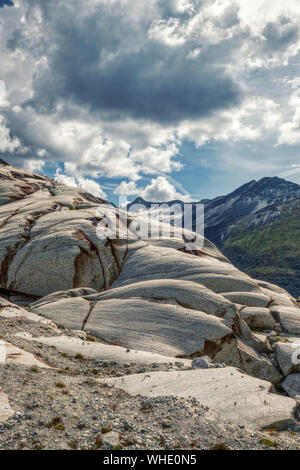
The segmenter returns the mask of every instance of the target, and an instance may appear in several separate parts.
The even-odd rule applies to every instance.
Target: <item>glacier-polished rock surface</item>
[[[46,319],[45,325],[52,324],[93,335],[106,345],[174,358],[192,359],[206,355],[214,362],[241,369],[248,375],[278,384],[290,373],[297,371],[297,367],[283,365],[281,349],[294,353],[293,344],[300,336],[300,305],[285,291],[270,284],[253,279],[234,267],[211,242],[203,239],[203,246],[195,250],[188,250],[184,239],[176,228],[173,238],[148,238],[138,241],[129,223],[136,217],[132,213],[126,223],[121,217],[119,229],[121,235],[128,234],[127,238],[114,236],[110,227],[102,226],[102,237],[99,237],[99,226],[107,216],[118,219],[116,207],[80,189],[67,187],[43,176],[0,164],[0,294],[3,298],[0,304],[0,321],[22,315],[29,320]],[[27,310],[19,311],[25,305]]]

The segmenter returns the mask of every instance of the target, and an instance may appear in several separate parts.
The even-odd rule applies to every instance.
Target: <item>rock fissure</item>
[[[83,237],[97,254],[97,256],[99,260],[102,272],[104,283],[104,289],[107,290],[109,286],[108,285],[107,279],[106,277],[105,270],[101,256],[98,247],[90,240],[88,236],[81,231],[80,231]]]
[[[91,315],[93,310],[96,305],[96,302],[90,302],[90,308],[88,313],[83,321],[82,328],[83,332],[84,331],[86,324],[88,321]]]

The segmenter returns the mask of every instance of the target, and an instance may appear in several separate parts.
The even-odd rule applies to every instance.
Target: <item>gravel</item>
[[[180,399],[176,397],[160,397],[151,399],[140,396],[133,397],[124,392],[98,382],[96,378],[111,377],[154,370],[168,370],[168,364],[162,365],[121,364],[101,361],[91,361],[81,357],[77,358],[63,355],[54,348],[25,340],[14,335],[19,332],[27,332],[34,336],[43,336],[64,335],[77,336],[74,332],[64,329],[54,329],[25,320],[0,320],[0,339],[4,339],[36,355],[53,368],[51,369],[38,369],[12,364],[0,364],[0,384],[3,391],[8,395],[11,407],[17,412],[4,423],[0,423],[0,449],[51,449],[55,450],[70,449],[150,449],[218,449],[224,447],[231,449],[274,449],[270,442],[277,445],[276,449],[300,450],[300,434],[270,430],[262,432],[254,432],[222,420],[194,399]]]

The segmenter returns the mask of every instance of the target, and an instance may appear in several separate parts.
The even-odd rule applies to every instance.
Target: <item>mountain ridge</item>
[[[227,195],[208,200],[204,199],[198,203],[203,203],[205,207],[205,236],[210,240],[240,269],[252,276],[260,276],[264,280],[275,283],[288,290],[295,296],[300,296],[300,256],[292,239],[295,235],[300,242],[300,230],[298,234],[297,224],[292,223],[293,214],[298,214],[298,203],[300,199],[300,185],[277,177],[265,177],[257,181],[253,180],[243,185]],[[253,252],[254,239],[261,245],[257,247],[257,251],[263,253],[260,258],[250,253],[250,245]],[[264,251],[261,247],[262,240],[259,232],[265,229]],[[282,256],[281,245],[285,247],[286,255]],[[144,200],[146,207],[150,208],[152,204]],[[270,228],[269,239],[266,235],[268,226]],[[284,227],[294,227],[286,232]],[[177,201],[180,205],[184,205],[184,201]],[[277,242],[271,241],[275,235]],[[278,270],[281,275],[276,274],[276,266]],[[135,201],[127,207],[132,207]]]

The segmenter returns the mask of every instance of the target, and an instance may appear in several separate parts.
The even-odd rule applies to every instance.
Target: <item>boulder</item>
[[[300,372],[300,343],[296,344],[290,343],[280,343],[282,342],[276,344],[275,351],[274,350],[276,360],[277,360],[281,370],[285,377],[295,372]]]
[[[228,366],[234,366],[244,371],[251,376],[260,378],[276,384],[280,382],[283,378],[279,371],[277,370],[268,358],[258,353],[255,349],[250,346],[245,341],[234,338],[225,342],[220,350],[212,354],[214,362],[220,363],[224,363]]]
[[[195,370],[200,369],[204,369],[215,368],[216,367],[213,363],[209,356],[205,356],[194,359],[192,362],[192,369]]]
[[[300,373],[296,373],[298,374],[292,374],[286,377],[282,384],[281,384],[283,388],[289,396],[293,398],[298,400],[300,403]]]
[[[275,321],[273,317],[268,308],[258,307],[247,307],[242,309],[240,313],[241,317],[245,320],[248,325],[253,328],[260,328],[265,329],[274,330],[275,326]]]
[[[134,298],[132,299],[121,299],[103,300],[96,303],[86,323],[84,330],[111,344],[117,344],[122,346],[156,353],[169,356],[183,356],[187,357],[204,351],[206,340],[215,343],[232,334],[232,330],[223,319],[201,312],[166,303],[152,302],[148,300]]]
[[[42,316],[54,322],[59,325],[72,329],[83,330],[85,322],[89,314],[91,307],[89,302],[80,297],[75,297],[73,298],[68,298],[52,302],[42,303],[32,307],[32,311],[37,314]]]
[[[1,268],[0,287],[12,292],[40,297],[56,291],[82,287],[94,288],[99,291],[110,286],[119,273],[118,259],[118,248],[114,248],[103,239],[97,238],[96,227],[98,222],[97,209],[100,203],[106,207],[112,207],[97,198],[78,188],[70,188],[60,185],[49,179],[7,167],[0,167],[1,186],[0,201],[0,262]],[[78,209],[83,202],[85,209]]]
[[[271,307],[271,311],[274,316],[280,323],[284,331],[289,334],[300,335],[300,309],[298,308],[285,307],[280,306],[278,307]]]

